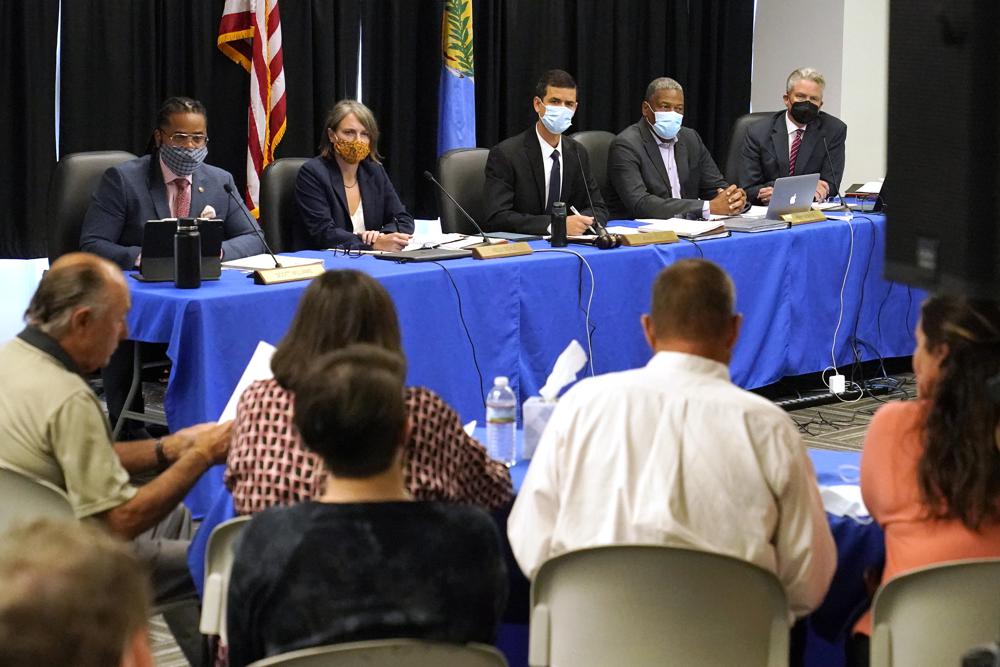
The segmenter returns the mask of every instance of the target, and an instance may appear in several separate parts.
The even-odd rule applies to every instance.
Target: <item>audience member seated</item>
[[[306,647],[359,640],[406,637],[460,643],[493,641],[506,600],[508,582],[499,537],[491,517],[481,509],[463,505],[413,501],[404,482],[404,447],[410,431],[403,385],[405,372],[403,356],[373,345],[357,344],[312,360],[309,368],[297,379],[294,422],[307,446],[323,458],[328,471],[325,491],[317,500],[261,512],[248,524],[237,547],[228,597],[229,660],[232,667],[240,667],[261,658]]]
[[[106,171],[82,223],[80,246],[82,250],[104,257],[126,270],[139,266],[145,222],[152,219],[191,217],[220,218],[223,222],[223,259],[235,259],[264,252],[264,248],[250,221],[249,213],[239,197],[225,192],[227,186],[236,192],[233,177],[224,170],[204,163],[208,150],[206,109],[199,101],[184,97],[172,97],[165,100],[158,113],[147,155],[110,168]],[[111,422],[116,423],[126,401],[132,378],[135,342],[126,341],[119,345],[103,372],[105,395]],[[127,422],[122,440],[149,438],[144,428]],[[131,404],[132,410],[143,411],[141,391]],[[144,348],[165,350],[165,346],[143,345]]]
[[[646,367],[582,380],[560,399],[535,453],[509,519],[508,532],[514,556],[525,575],[532,577],[544,561],[568,551],[601,545],[651,543],[703,550],[743,559],[775,573],[784,586],[792,613],[802,617],[820,604],[828,588],[836,566],[836,552],[810,461],[793,421],[775,404],[733,385],[727,368],[742,318],[734,312],[734,285],[721,267],[704,260],[682,260],[663,270],[653,285],[652,313],[642,316],[643,331],[655,354]]]
[[[310,248],[319,249],[337,248],[397,251],[405,247],[414,229],[414,221],[401,202],[382,164],[378,148],[379,130],[373,114],[365,105],[353,100],[341,100],[328,112],[320,155],[303,164],[296,181],[295,194],[303,234]]]
[[[814,197],[817,202],[835,194],[844,172],[847,126],[843,121],[822,111],[825,80],[821,73],[812,68],[801,68],[792,72],[786,82],[786,92],[783,96],[785,109],[770,117],[761,119],[749,126],[744,143],[738,173],[738,181],[753,204],[769,205],[775,180],[782,177],[819,173],[820,177]]]
[[[320,456],[304,447],[293,421],[294,395],[298,385],[320,355],[356,343],[371,343],[395,353],[402,353],[399,325],[392,300],[381,284],[365,273],[347,270],[331,271],[315,279],[306,290],[292,324],[272,359],[273,379],[252,383],[240,398],[225,480],[232,492],[236,510],[243,514],[257,512],[275,505],[287,505],[321,497],[327,475]],[[456,413],[436,394],[425,388],[407,388],[405,394],[406,410],[411,428],[403,449],[404,475],[409,492],[417,499],[469,503],[492,509],[505,505],[512,497],[511,475],[503,463],[491,459],[482,445],[466,434]]]
[[[885,533],[886,561],[881,583],[911,570],[943,561],[1000,556],[1000,406],[989,397],[986,383],[1000,373],[1000,304],[950,296],[932,296],[924,303],[917,328],[913,364],[919,399],[889,403],[876,413],[866,435],[861,466],[861,486],[865,505]],[[872,618],[869,611],[855,626],[852,663],[866,666]]]
[[[225,461],[232,424],[194,426],[161,439],[111,443],[109,426],[98,399],[82,375],[104,366],[118,343],[127,336],[126,316],[131,302],[123,273],[111,262],[86,253],[72,253],[59,258],[43,278],[26,311],[27,328],[0,348],[0,465],[49,482],[66,491],[77,518],[97,517],[116,535],[135,540],[135,547],[152,568],[157,601],[195,595],[185,556],[192,532],[190,516],[180,502],[207,467]],[[166,618],[190,660],[200,651],[196,614],[175,622],[173,613]],[[130,483],[130,475],[159,471],[159,475],[138,489]]]
[[[585,234],[596,218],[602,224],[608,220],[607,209],[590,168],[587,150],[571,138],[561,136],[570,126],[577,107],[577,84],[565,70],[550,70],[544,73],[536,85],[533,106],[537,118],[535,123],[524,132],[501,142],[490,150],[485,168],[483,199],[485,219],[482,226],[487,231],[532,234],[548,234],[554,202],[564,202],[567,207],[567,234],[572,235]]]
[[[639,121],[623,130],[613,141],[609,150],[607,167],[609,183],[607,198],[612,217],[620,219],[690,217],[708,218],[710,214],[731,215],[740,213],[746,205],[746,194],[735,185],[726,183],[715,162],[696,131],[682,126],[685,108],[683,88],[674,78],[662,77],[653,80],[647,87]]]
[[[69,521],[40,520],[11,530],[0,538],[0,664],[10,666],[135,667],[153,667],[155,663],[148,643],[147,620],[151,601],[147,574],[129,547],[94,525]]]

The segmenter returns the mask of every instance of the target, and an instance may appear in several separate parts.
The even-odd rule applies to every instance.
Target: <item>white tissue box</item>
[[[557,403],[543,400],[540,396],[532,396],[524,402],[522,412],[524,429],[522,459],[531,459],[555,407]]]

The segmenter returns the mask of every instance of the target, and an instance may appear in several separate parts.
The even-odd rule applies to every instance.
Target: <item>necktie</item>
[[[175,217],[180,218],[189,217],[191,200],[189,187],[191,183],[185,178],[177,178],[172,182],[177,186],[178,190],[174,202],[174,211]]]
[[[797,129],[795,133],[795,137],[791,146],[789,158],[789,176],[795,175],[795,166],[801,142],[801,138],[804,131],[803,129]]]
[[[548,195],[545,212],[551,214],[553,210],[553,203],[560,201],[561,177],[559,154],[559,150],[553,150],[550,156],[553,161],[549,180]]]

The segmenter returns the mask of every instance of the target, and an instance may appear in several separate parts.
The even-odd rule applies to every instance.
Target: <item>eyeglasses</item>
[[[343,256],[353,258],[358,258],[364,255],[361,249],[355,248],[333,248],[332,251],[335,256]]]
[[[171,143],[175,145],[191,145],[198,148],[205,146],[209,140],[208,135],[199,133],[192,134],[181,132],[176,132],[168,136]]]

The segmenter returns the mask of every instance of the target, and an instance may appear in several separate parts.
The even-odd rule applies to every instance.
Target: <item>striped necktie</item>
[[[800,147],[802,134],[804,133],[804,129],[797,129],[795,133],[795,137],[791,146],[789,158],[789,176],[794,176],[797,157]]]

